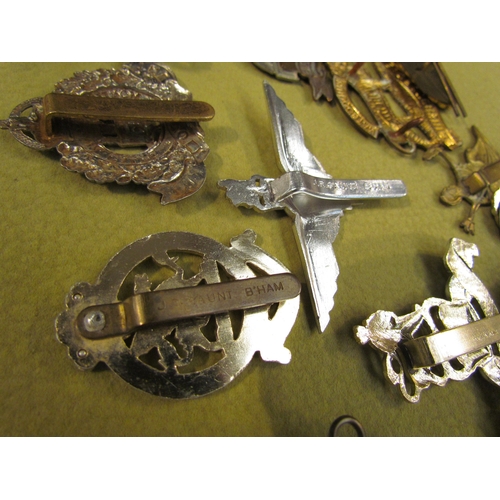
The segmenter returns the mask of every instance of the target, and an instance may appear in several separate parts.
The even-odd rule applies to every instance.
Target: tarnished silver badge
[[[214,109],[207,103],[193,101],[190,92],[179,85],[174,74],[167,66],[150,63],[124,64],[120,69],[101,69],[76,73],[73,77],[56,84],[54,91],[43,98],[33,98],[16,106],[7,120],[0,121],[0,128],[8,129],[20,143],[38,150],[56,149],[61,155],[61,165],[71,171],[84,174],[87,179],[97,183],[144,184],[152,191],[162,195],[161,203],[166,204],[180,200],[196,192],[203,185],[206,175],[204,161],[210,151],[198,122],[213,119]]]
[[[226,189],[228,198],[237,206],[241,205],[261,211],[276,210],[285,210],[294,220],[296,237],[302,252],[308,279],[308,283],[320,331],[324,331],[329,322],[329,314],[334,304],[333,298],[337,288],[336,281],[339,271],[332,245],[339,231],[340,218],[346,210],[351,209],[354,202],[370,199],[402,197],[406,195],[406,187],[401,180],[341,180],[332,178],[305,145],[301,126],[269,84],[264,83],[269,108],[281,167],[286,172],[280,178],[276,179],[256,175],[246,181],[228,179],[219,181],[219,186]]]
[[[412,312],[401,316],[389,311],[377,311],[368,318],[362,326],[355,326],[355,338],[362,344],[369,344],[384,354],[384,364],[386,375],[393,384],[399,386],[403,396],[410,402],[418,403],[422,391],[434,384],[442,387],[450,380],[465,380],[478,369],[484,376],[495,384],[500,385],[500,359],[498,355],[500,344],[500,317],[497,307],[485,286],[472,271],[474,257],[480,255],[476,245],[454,238],[445,257],[445,263],[452,275],[448,284],[449,300],[434,298],[427,299]]]
[[[185,232],[171,232],[155,234],[134,242],[115,255],[102,271],[95,284],[79,283],[72,288],[66,299],[66,309],[56,320],[57,339],[67,346],[69,355],[80,369],[88,370],[103,362],[128,383],[151,394],[169,398],[194,398],[208,394],[229,384],[245,367],[257,351],[263,360],[289,363],[291,355],[284,343],[295,321],[299,305],[300,283],[283,265],[255,245],[255,233],[249,230],[231,240],[231,246],[227,247],[207,237]]]

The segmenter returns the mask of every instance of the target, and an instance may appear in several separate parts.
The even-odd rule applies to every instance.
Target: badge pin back
[[[498,354],[500,343],[500,317],[499,312],[488,290],[472,270],[474,257],[479,255],[477,245],[453,237],[444,261],[452,275],[448,285],[449,300],[432,297],[427,299],[420,305],[416,305],[413,312],[399,316],[393,312],[380,310],[371,315],[365,322],[354,329],[356,340],[361,344],[368,344],[383,354],[385,373],[390,382],[399,387],[404,399],[417,404],[423,391],[433,385],[443,386],[450,380],[465,380],[478,370],[493,383],[500,386],[500,358]]]
[[[102,271],[95,284],[77,282],[66,298],[66,309],[56,319],[57,339],[67,347],[69,356],[81,370],[90,370],[101,361],[132,386],[151,394],[172,399],[200,397],[226,386],[247,366],[258,350],[263,360],[288,363],[292,357],[284,343],[295,321],[299,305],[300,283],[282,264],[255,245],[256,234],[249,230],[232,239],[229,247],[203,236],[185,232],[170,232],[154,234],[130,244],[114,256]]]

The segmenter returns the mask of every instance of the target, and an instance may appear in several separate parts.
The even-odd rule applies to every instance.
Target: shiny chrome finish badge
[[[301,249],[311,294],[320,331],[324,331],[329,322],[329,314],[334,304],[333,297],[337,288],[336,281],[339,271],[332,245],[339,231],[340,218],[344,210],[351,209],[353,202],[366,199],[392,198],[406,196],[406,189],[404,183],[398,180],[334,180],[305,146],[302,127],[268,83],[264,83],[280,162],[285,173],[278,179],[267,178],[257,175],[246,181],[228,179],[219,181],[219,186],[226,189],[228,198],[237,206],[241,205],[262,211],[283,209],[294,219],[296,236]]]
[[[56,320],[57,339],[67,346],[69,355],[80,369],[89,370],[101,361],[130,384],[151,394],[169,398],[194,398],[208,394],[227,385],[244,369],[258,350],[263,360],[287,363],[292,359],[289,350],[283,345],[295,321],[299,305],[300,283],[281,264],[255,245],[255,233],[247,231],[231,240],[231,246],[227,247],[203,236],[181,232],[155,234],[134,242],[115,255],[103,270],[95,284],[77,283],[66,298],[66,309]]]
[[[500,319],[499,312],[489,292],[472,270],[474,257],[480,255],[476,245],[453,238],[444,262],[452,274],[448,287],[450,300],[428,298],[411,313],[401,316],[389,311],[378,311],[370,316],[363,325],[354,327],[356,338],[362,345],[368,343],[385,354],[384,363],[386,375],[393,384],[399,386],[402,394],[407,400],[414,403],[419,401],[421,392],[433,384],[443,386],[450,380],[465,380],[479,368],[484,377],[500,386],[500,358],[497,354],[500,346]]]
[[[14,109],[7,120],[0,121],[0,128],[8,129],[20,143],[38,150],[56,149],[61,155],[61,165],[71,171],[84,174],[87,179],[100,184],[109,182],[145,184],[152,191],[162,195],[161,203],[166,204],[180,200],[196,192],[203,185],[206,174],[203,162],[209,153],[199,121],[211,119],[214,115],[214,109],[207,103],[192,101],[191,93],[179,85],[173,72],[166,66],[150,63],[125,64],[121,69],[102,69],[77,73],[71,78],[57,83],[53,93],[23,102]]]

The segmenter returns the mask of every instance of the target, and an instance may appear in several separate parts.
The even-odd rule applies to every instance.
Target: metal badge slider
[[[413,339],[402,343],[400,348],[404,351],[410,362],[412,368],[432,367],[463,355],[478,351],[492,344],[500,343],[500,314],[495,316],[482,319],[471,323],[430,335]]]
[[[56,149],[61,155],[61,164],[68,170],[84,174],[87,179],[97,183],[108,182],[146,184],[149,190],[160,193],[162,204],[174,202],[191,195],[203,185],[206,174],[203,162],[209,151],[198,122],[212,119],[215,111],[209,104],[192,100],[191,93],[179,85],[173,72],[166,66],[149,63],[125,64],[121,69],[102,69],[89,72],[76,73],[73,77],[56,84],[54,92],[42,98],[31,99],[16,106],[7,120],[0,121],[0,128],[8,129],[20,143],[38,150]]]
[[[167,101],[143,99],[134,99],[122,97],[103,97],[88,95],[78,95],[51,93],[42,98],[42,105],[33,108],[34,116],[29,118],[21,117],[0,122],[0,128],[7,128],[11,130],[30,130],[36,139],[47,148],[56,147],[62,140],[70,140],[72,136],[71,129],[68,125],[68,120],[78,123],[83,127],[85,122],[90,126],[100,121],[106,121],[108,125],[119,122],[134,123],[176,123],[206,121],[211,120],[215,113],[213,107],[207,103],[194,101]]]
[[[140,328],[142,329],[164,323],[239,310],[244,310],[276,303],[296,297],[300,292],[300,283],[292,274],[276,274],[270,277],[258,277],[226,283],[214,283],[193,287],[154,291],[134,295],[121,302],[91,306],[80,312],[76,320],[76,328],[83,337],[94,340],[126,335]]]

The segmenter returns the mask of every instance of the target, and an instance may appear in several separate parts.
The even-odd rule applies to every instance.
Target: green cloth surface
[[[442,261],[452,236],[478,244],[480,252],[473,269],[500,305],[500,280],[497,272],[500,255],[500,235],[488,208],[482,208],[476,216],[476,235],[467,235],[458,227],[470,208],[465,202],[453,208],[439,202],[440,190],[456,181],[443,159],[423,162],[421,150],[413,157],[404,157],[385,142],[363,136],[336,105],[314,102],[309,86],[276,81],[249,63],[169,63],[181,84],[192,92],[194,99],[208,102],[216,109],[215,119],[202,125],[210,149],[205,186],[190,198],[167,206],[160,206],[160,197],[141,186],[96,185],[61,167],[56,152],[41,153],[21,145],[6,131],[0,132],[1,195],[0,244],[2,329],[0,393],[0,434],[4,436],[326,436],[333,419],[346,413],[359,419],[369,436],[495,436],[500,434],[500,389],[477,373],[464,382],[451,381],[444,387],[433,386],[422,394],[420,404],[409,404],[384,377],[381,356],[370,347],[357,344],[352,329],[379,308],[404,314],[431,296],[444,298],[449,275]],[[303,285],[299,315],[285,343],[293,355],[289,365],[265,362],[257,354],[240,376],[224,389],[195,400],[166,400],[136,390],[109,370],[79,371],[55,337],[54,320],[62,310],[70,287],[81,280],[93,283],[110,258],[129,243],[155,232],[191,230],[228,245],[231,238],[251,228],[258,234],[257,244],[295,273]],[[281,212],[263,214],[243,208],[235,208],[216,183],[222,178],[248,179],[253,173],[273,178],[280,175],[262,82],[266,78],[303,126],[307,146],[332,176],[339,178],[403,179],[409,192],[407,198],[364,203],[345,214],[333,247],[341,270],[330,322],[324,334],[318,332],[290,217]],[[500,63],[447,63],[443,64],[469,115],[458,119],[450,109],[444,113],[445,122],[463,139],[463,146],[448,157],[463,162],[465,149],[474,143],[468,127],[475,125],[500,152]],[[19,102],[51,92],[55,83],[85,69],[120,67],[121,63],[1,63],[0,118],[6,118]]]

